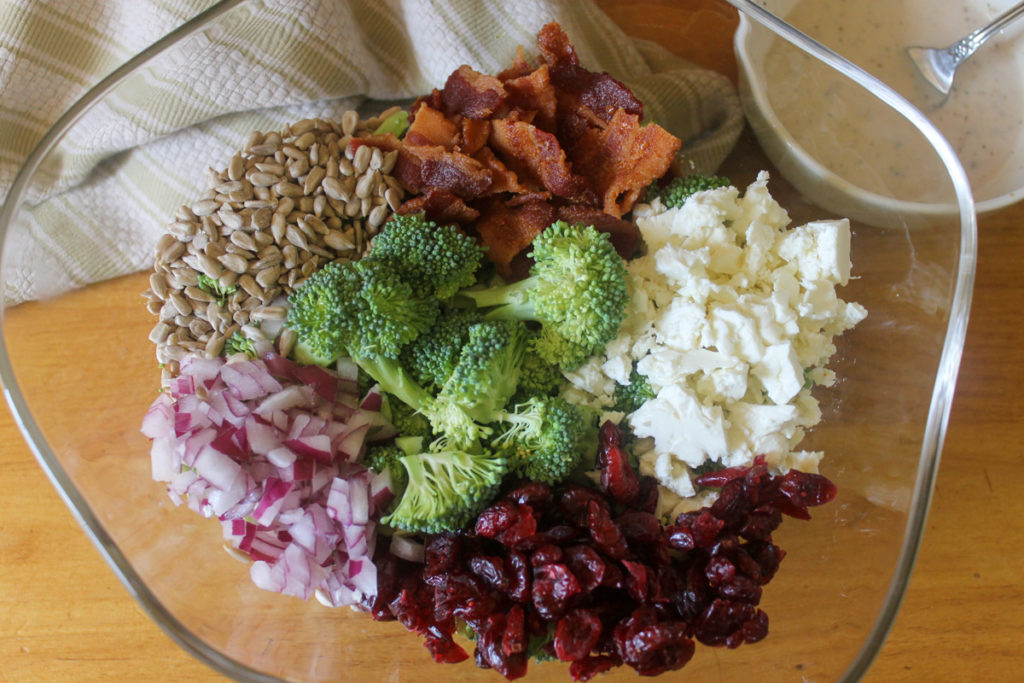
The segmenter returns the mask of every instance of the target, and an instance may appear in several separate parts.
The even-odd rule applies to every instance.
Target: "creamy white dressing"
[[[954,10],[933,0],[799,0],[784,19],[893,87],[931,118],[955,149],[968,174],[976,199],[992,198],[1015,188],[1018,169],[1008,169],[1008,162],[1016,152],[1024,122],[1024,82],[1017,52],[1024,50],[1020,29],[1010,28],[992,40],[961,67],[948,99],[938,107],[939,98],[916,72],[904,49],[909,45],[946,46],[981,25],[1003,10],[1007,3],[973,2]],[[784,125],[810,154],[843,178],[865,189],[898,199],[920,201],[949,201],[951,190],[936,153],[916,129],[863,88],[781,40],[776,40],[767,52],[764,65],[770,102]]]

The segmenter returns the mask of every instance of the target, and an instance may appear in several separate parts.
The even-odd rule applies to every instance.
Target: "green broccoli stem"
[[[534,285],[533,277],[515,282],[483,289],[474,289],[462,290],[462,294],[472,299],[478,308],[487,308],[498,307],[483,316],[489,320],[536,320],[535,308],[529,299],[529,291]]]
[[[430,393],[417,383],[410,373],[404,369],[398,361],[378,355],[352,353],[350,350],[350,356],[362,370],[376,381],[383,391],[396,397],[416,411],[433,399]]]

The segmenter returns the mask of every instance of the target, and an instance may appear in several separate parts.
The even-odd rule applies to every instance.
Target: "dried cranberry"
[[[506,654],[502,646],[506,629],[507,619],[504,613],[498,612],[489,616],[484,626],[477,633],[476,662],[483,668],[492,668],[509,680],[519,678],[525,675],[527,670],[527,658],[525,653]]]
[[[621,665],[621,659],[614,655],[597,655],[575,660],[570,666],[570,674],[575,681],[587,681],[599,674]]]
[[[476,521],[474,530],[477,535],[489,538],[494,538],[517,522],[519,505],[512,501],[502,499],[481,512]]]
[[[459,645],[450,638],[444,638],[432,634],[428,634],[425,639],[425,645],[430,652],[435,662],[442,663],[457,663],[465,660],[469,658],[469,654]]]
[[[534,508],[544,507],[551,500],[551,490],[549,486],[543,483],[537,482],[529,482],[508,493],[505,497],[506,500],[522,505],[528,505]]]
[[[554,545],[544,545],[536,549],[530,556],[530,564],[534,567],[561,562],[564,554],[562,548]]]
[[[755,605],[760,602],[762,591],[760,584],[754,580],[741,575],[739,576],[734,576],[732,580],[722,584],[718,588],[719,594],[724,598],[737,602],[742,602]]]
[[[510,550],[506,558],[507,567],[510,574],[510,583],[508,591],[509,597],[518,602],[529,602],[531,592],[530,567],[525,555],[516,550]]]
[[[610,439],[602,439],[599,459],[601,463],[601,486],[615,501],[628,504],[633,502],[637,499],[640,489],[639,480],[636,472],[629,462],[627,453],[616,440],[613,444]],[[606,422],[601,428],[602,434],[610,423]]]
[[[512,525],[506,528],[498,534],[497,539],[503,544],[507,546],[513,546],[528,539],[536,533],[537,529],[537,521],[535,517],[533,508],[527,505],[517,505],[515,520]]]
[[[501,557],[485,555],[476,555],[470,559],[469,564],[470,571],[485,581],[491,586],[497,590],[504,592],[508,590],[510,583],[509,577],[506,571],[504,563]]]
[[[687,629],[685,623],[676,621],[661,621],[653,608],[639,608],[628,619],[615,626],[613,637],[617,652],[623,661],[642,675],[657,675],[667,671],[680,669],[693,657],[695,643],[686,636]]]
[[[755,636],[767,627],[766,615],[751,604],[740,603],[720,598],[714,600],[697,619],[694,629],[694,636],[703,644],[716,646],[737,647],[745,641],[748,634]]]
[[[550,621],[557,619],[566,610],[568,598],[580,592],[580,587],[578,581],[565,565],[556,563],[533,568],[533,587],[532,596],[533,606],[542,617]]]
[[[453,534],[445,534],[434,537],[426,544],[425,553],[424,575],[428,581],[435,577],[442,577],[456,570],[463,557],[463,547],[466,541],[464,537]]]
[[[606,564],[594,549],[586,545],[579,544],[569,547],[565,553],[565,563],[576,578],[580,586],[581,592],[589,594],[602,583],[605,574]]]
[[[642,564],[628,560],[623,560],[622,563],[626,570],[626,587],[629,594],[637,603],[644,604],[648,602],[650,597],[648,582],[648,571],[646,566]]]
[[[657,478],[649,476],[642,476],[639,480],[639,485],[638,494],[633,506],[638,511],[652,514],[656,513],[659,494]]]
[[[783,477],[778,489],[791,503],[799,508],[805,508],[826,503],[834,499],[837,491],[835,485],[825,477],[817,474],[807,473],[791,470]]]
[[[519,605],[513,605],[508,612],[506,625],[502,640],[502,651],[507,655],[526,652],[527,642],[525,619],[525,614],[523,608]]]
[[[594,503],[610,511],[610,505],[608,499],[599,492],[593,489],[576,486],[568,486],[562,492],[558,499],[558,508],[563,518],[576,527],[586,529],[588,525],[587,521],[590,503]]]
[[[587,527],[592,538],[602,552],[616,559],[622,559],[628,555],[628,548],[624,537],[612,519],[608,508],[591,501],[588,506]]]
[[[632,548],[635,544],[650,545],[661,541],[663,528],[657,517],[650,513],[635,511],[628,511],[615,518],[615,523]]]
[[[601,635],[602,627],[601,621],[591,610],[581,609],[574,609],[559,620],[556,627],[554,638],[554,646],[557,657],[563,661],[573,661],[587,657],[597,644]]]

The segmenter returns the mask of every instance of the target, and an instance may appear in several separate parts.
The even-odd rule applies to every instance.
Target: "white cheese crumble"
[[[741,194],[734,186],[696,193],[680,207],[666,210],[658,200],[633,211],[648,252],[627,264],[632,296],[619,336],[576,372],[567,374],[566,399],[602,410],[604,419],[625,420],[638,438],[641,473],[655,476],[661,485],[660,514],[672,516],[707,504],[714,496],[693,486],[694,470],[710,461],[726,467],[749,465],[758,454],[777,472],[794,468],[815,473],[822,453],[795,450],[805,431],[821,420],[818,405],[810,390],[811,384],[831,385],[835,375],[824,366],[835,350],[832,339],[867,316],[862,305],[842,301],[834,291],[850,279],[850,230],[848,220],[817,221],[790,229],[788,213],[768,194],[766,171]],[[615,384],[627,384],[633,367],[649,381],[656,395],[630,415],[612,412]]]

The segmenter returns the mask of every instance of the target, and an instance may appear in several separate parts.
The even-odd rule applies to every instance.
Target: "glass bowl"
[[[919,112],[888,88],[752,2],[732,2],[745,16],[817,58],[907,119],[909,131],[932,149],[941,172],[928,179],[944,195],[936,201],[951,208],[920,230],[891,219],[881,226],[853,221],[853,278],[841,295],[868,308],[868,318],[838,339],[831,367],[841,379],[832,387],[816,390],[824,419],[801,446],[826,453],[820,470],[839,486],[836,501],[815,511],[811,522],[785,522],[775,536],[788,555],[761,602],[771,619],[771,633],[763,642],[728,651],[702,647],[684,671],[663,675],[666,680],[739,681],[855,681],[863,675],[884,641],[906,588],[925,523],[963,343],[974,274],[976,227],[970,187],[950,146]],[[497,680],[467,662],[447,669],[433,663],[418,639],[394,623],[375,623],[364,615],[261,591],[252,584],[247,570],[222,550],[219,525],[174,505],[150,475],[149,447],[138,428],[160,382],[147,334],[153,323],[140,297],[148,278],[142,274],[99,285],[104,297],[72,331],[40,329],[25,320],[73,319],[81,300],[74,293],[4,308],[0,374],[9,404],[40,464],[106,560],[143,609],[182,647],[218,671],[240,680],[431,680],[448,674],[463,680]],[[172,78],[174,66],[188,61],[205,43],[188,38],[245,21],[259,25],[263,3],[221,2],[128,62],[85,96],[49,132],[18,175],[0,213],[5,284],[18,274],[17,249],[51,214],[33,211],[32,198],[54,183],[71,182],[82,122],[123,99],[134,77]],[[834,216],[772,168],[771,190],[796,223]],[[742,188],[770,164],[752,137],[745,134],[720,170]],[[566,680],[565,664],[531,666],[530,680]],[[177,207],[154,207],[153,224],[165,225]],[[633,672],[618,669],[608,680],[632,680]],[[105,314],[125,323],[115,328],[103,324]],[[117,184],[105,200],[117,207]]]

